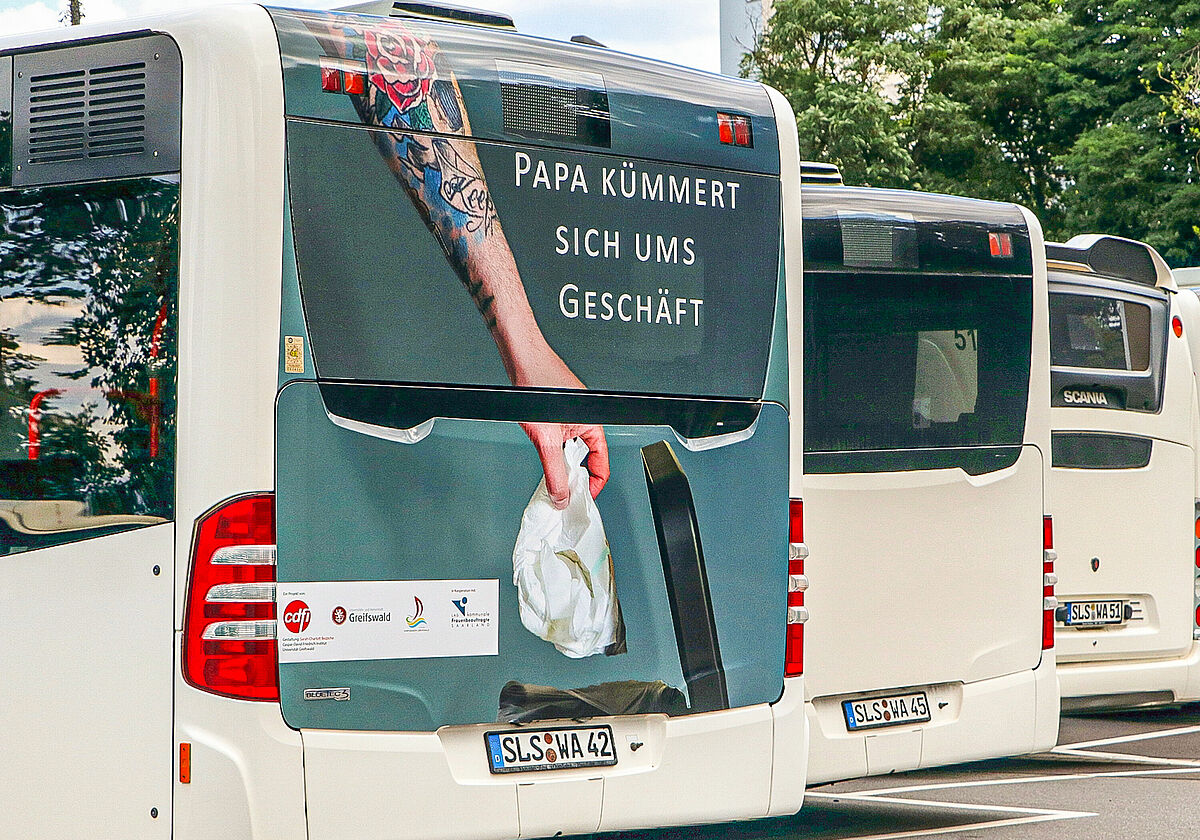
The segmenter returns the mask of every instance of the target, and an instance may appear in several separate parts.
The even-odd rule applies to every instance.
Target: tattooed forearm
[[[457,144],[461,142],[442,138],[432,138],[441,180],[440,197],[452,208],[466,216],[465,230],[472,233],[479,232],[490,233],[496,214],[494,206],[481,172],[458,151]]]
[[[489,331],[494,333],[498,325],[496,315],[494,311],[495,296],[484,290],[482,282],[464,276],[463,283],[482,316]]]

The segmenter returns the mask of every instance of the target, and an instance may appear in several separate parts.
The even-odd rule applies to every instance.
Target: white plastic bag
[[[566,510],[556,510],[550,499],[543,476],[523,514],[513,555],[514,584],[517,588],[519,611],[523,625],[535,635],[554,644],[561,653],[576,659],[600,653],[625,653],[624,629],[617,598],[612,561],[599,511],[589,491],[589,474],[582,464],[589,450],[583,440],[573,439],[564,446],[570,499]]]

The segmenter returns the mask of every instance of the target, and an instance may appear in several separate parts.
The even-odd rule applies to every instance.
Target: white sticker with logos
[[[277,588],[278,646],[280,663],[498,655],[499,580],[478,580],[378,581],[280,583]]]

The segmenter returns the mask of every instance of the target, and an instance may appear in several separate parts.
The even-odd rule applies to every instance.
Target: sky
[[[714,72],[719,69],[719,0],[457,0],[458,4],[509,13],[520,32],[560,39],[583,33],[617,50],[653,57]],[[58,27],[67,7],[67,0],[0,0],[0,35]],[[218,5],[214,0],[83,0],[84,23],[115,20],[196,6]],[[276,0],[276,6],[328,7],[351,4],[355,0]]]

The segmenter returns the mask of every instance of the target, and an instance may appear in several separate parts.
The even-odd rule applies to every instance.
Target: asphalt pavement
[[[809,789],[802,812],[792,817],[732,824],[619,835],[625,840],[869,840],[934,837],[992,840],[1200,840],[1200,704],[1175,708],[1063,717],[1057,747],[1047,753],[835,783]]]

